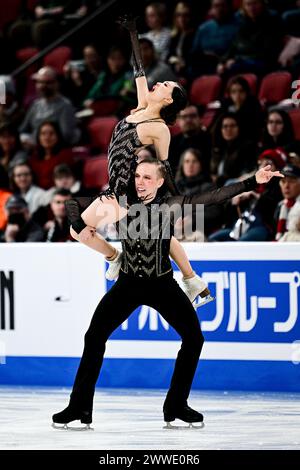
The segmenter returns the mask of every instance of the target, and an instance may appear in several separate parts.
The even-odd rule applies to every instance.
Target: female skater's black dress
[[[150,119],[135,123],[129,122],[124,118],[118,122],[114,129],[108,151],[108,160],[109,188],[93,198],[84,197],[70,200],[66,202],[67,211],[69,219],[72,219],[72,227],[78,234],[86,226],[80,216],[80,215],[90,204],[95,199],[105,197],[109,198],[116,197],[123,206],[125,202],[118,199],[122,196],[127,196],[126,203],[128,206],[139,201],[134,190],[134,176],[137,163],[137,159],[136,150],[146,147],[140,141],[136,130],[137,125],[146,122],[163,122],[162,119]]]
[[[143,147],[143,145],[140,141],[138,136],[136,127],[138,123],[127,122],[125,117],[117,124],[113,132],[108,152],[109,189],[102,195],[107,195],[111,194],[117,197],[127,194],[129,185],[133,175],[134,175],[137,163],[137,157],[135,154],[137,150]]]

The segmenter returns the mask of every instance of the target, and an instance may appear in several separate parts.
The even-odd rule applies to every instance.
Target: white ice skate
[[[118,277],[121,266],[122,260],[122,252],[119,252],[119,250],[115,259],[111,261],[108,261],[109,265],[105,275],[106,279],[111,281],[117,278]]]
[[[186,294],[190,300],[193,304],[195,308],[202,306],[216,299],[211,296],[210,292],[206,284],[201,277],[196,274],[192,278],[188,279],[183,279],[183,289]],[[200,297],[200,300],[197,298]]]

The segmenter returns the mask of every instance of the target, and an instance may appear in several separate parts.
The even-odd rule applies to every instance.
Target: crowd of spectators
[[[204,213],[204,234],[206,242],[225,241],[300,241],[300,117],[297,125],[291,114],[298,111],[299,103],[292,99],[292,81],[300,80],[300,0],[212,0],[199,3],[191,1],[167,2],[148,2],[139,21],[141,55],[150,89],[157,81],[176,80],[185,87],[190,98],[188,106],[179,113],[176,125],[172,127],[169,160],[180,192],[186,196],[212,190],[252,175],[260,166],[269,165],[285,174],[283,179],[274,179],[253,191],[239,195],[224,205],[206,207]],[[50,60],[47,56],[14,77],[13,70],[27,58],[32,57],[95,10],[102,3],[94,1],[41,1],[33,2],[20,1],[20,15],[2,26],[0,42],[11,55],[0,64],[0,80],[5,86],[5,98],[0,105],[0,242],[55,241],[71,241],[63,202],[74,196],[94,196],[107,185],[107,169],[99,168],[99,178],[88,174],[88,161],[105,158],[113,124],[136,107],[136,93],[131,64],[129,39],[122,29],[112,18],[105,28],[111,30],[107,42],[97,37],[103,18],[62,44]],[[289,77],[289,88],[284,100],[269,102],[257,93],[265,77],[279,71]],[[220,82],[217,98],[207,104],[204,99],[193,100],[191,91],[198,80],[209,75]],[[182,220],[180,225],[193,225],[193,220]],[[197,230],[190,240],[198,240]],[[151,148],[140,152],[155,152]]]

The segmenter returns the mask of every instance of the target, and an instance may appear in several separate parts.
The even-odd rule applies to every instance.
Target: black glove
[[[65,201],[66,214],[70,224],[77,234],[78,234],[87,226],[81,217],[81,214],[86,207],[92,202],[91,198],[82,197],[78,199],[80,200],[74,199],[76,198]]]
[[[118,23],[128,30],[130,34],[132,46],[132,64],[135,78],[145,76],[143,65],[140,53],[140,49],[137,29],[136,22],[137,18],[132,15],[126,15],[118,20]]]

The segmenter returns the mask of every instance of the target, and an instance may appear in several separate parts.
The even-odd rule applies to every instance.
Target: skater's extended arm
[[[255,175],[240,182],[226,186],[203,194],[191,196],[177,196],[168,198],[167,203],[170,205],[177,203],[182,205],[187,204],[204,204],[206,205],[222,203],[243,192],[254,190],[258,184],[263,184],[268,182],[273,176],[280,177],[284,176],[278,171],[273,172],[270,165],[262,168],[255,173]]]
[[[138,103],[138,107],[133,111],[136,111],[147,107],[147,100],[146,98],[149,91],[147,82],[141,57],[140,50],[138,35],[136,25],[136,19],[128,16],[121,19],[120,23],[129,31],[132,45],[132,62],[137,91]]]
[[[87,226],[81,217],[81,213],[89,206],[93,199],[89,197],[81,197],[77,199],[75,198],[69,200],[65,202],[66,212],[69,222],[78,235]]]

